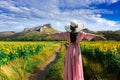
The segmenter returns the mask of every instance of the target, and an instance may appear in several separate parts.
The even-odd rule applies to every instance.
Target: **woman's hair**
[[[70,26],[71,31],[70,34],[70,38],[72,43],[74,43],[76,40],[78,33],[75,33],[75,28],[78,26],[74,27]]]

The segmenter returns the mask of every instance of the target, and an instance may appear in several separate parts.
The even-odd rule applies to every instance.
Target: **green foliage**
[[[92,47],[93,46],[91,46],[84,48],[84,47],[83,43],[81,46],[82,50],[81,48],[82,52],[82,54],[86,56],[88,59],[101,64],[103,66],[104,72],[103,70],[104,74],[113,74],[118,80],[120,77],[119,78],[120,71],[120,54],[115,54],[112,52],[113,51],[109,49],[107,52],[103,53],[100,49],[100,48],[96,46],[95,48],[94,46],[94,50]]]
[[[42,49],[42,45],[36,44],[38,45],[28,44],[22,45],[18,47],[14,45],[5,44],[1,45],[3,44],[0,45],[2,48],[0,50],[0,66],[5,65],[3,64],[8,64],[10,61],[15,59],[19,57],[22,57],[24,59],[29,59],[29,56],[32,55],[38,54]],[[9,46],[7,48],[4,46]],[[10,49],[11,46],[11,51]]]
[[[64,52],[65,51],[62,47],[62,51],[61,49],[60,53],[58,53],[58,55],[54,63],[51,67],[49,71],[49,73],[46,77],[46,80],[63,80],[63,76],[64,62],[64,55],[65,57]]]
[[[111,42],[113,41],[103,42],[98,41],[96,42],[89,42],[83,41],[80,46],[81,46],[82,55],[84,71],[84,76],[85,80],[119,80],[120,78],[119,76],[120,72],[120,61],[119,46],[119,42]],[[64,67],[64,63],[65,49],[64,51],[62,47],[62,51],[59,54],[56,61],[54,63],[52,67],[50,68],[49,73],[46,78],[46,80],[63,80],[64,71],[63,73]],[[60,43],[64,44],[69,44],[67,43],[63,41],[63,42]]]
[[[37,60],[32,62],[30,61],[28,61],[28,63],[25,68],[25,69],[27,72],[31,72],[34,68],[40,64],[40,62],[41,61]]]
[[[30,76],[30,72],[34,70],[37,67],[44,64],[44,62],[46,62],[53,54],[57,49],[59,45],[57,42],[52,42],[48,41],[50,42],[0,42],[0,49],[2,44],[3,47],[4,45],[5,51],[3,51],[3,53],[6,53],[6,51],[7,50],[8,51],[7,54],[6,54],[7,56],[9,51],[10,50],[11,51],[15,53],[13,54],[17,53],[16,55],[19,54],[20,54],[18,58],[17,56],[16,58],[11,60],[9,58],[9,62],[4,64],[2,64],[2,66],[0,68],[0,80],[28,80],[26,79]],[[4,55],[0,54],[1,56],[2,57],[7,57]],[[7,62],[6,58],[5,59],[4,61]],[[29,53],[28,55],[25,53]],[[13,56],[13,55],[11,57],[14,57],[15,55]],[[19,46],[19,51],[18,49]],[[9,50],[8,50],[7,49],[9,49]]]
[[[59,31],[52,29],[54,28],[46,28],[41,32],[35,31],[29,32],[25,32],[15,33],[11,36],[7,35],[4,35],[0,36],[0,41],[45,41],[52,40],[50,41],[55,40],[56,40],[56,39],[50,36],[49,38],[44,37],[45,34],[48,33],[52,34],[57,32]],[[87,29],[85,29],[82,31],[89,33],[97,34],[102,35],[108,40],[113,40],[120,41],[120,30],[116,31],[96,31],[98,32],[91,31]],[[96,37],[92,40],[96,41],[100,40],[104,40],[98,37]],[[6,36],[8,37],[3,37]]]

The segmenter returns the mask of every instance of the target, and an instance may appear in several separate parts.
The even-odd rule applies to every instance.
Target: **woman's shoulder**
[[[63,34],[61,35],[69,34],[69,32],[57,32],[54,34]]]
[[[77,34],[82,36],[83,34],[83,36],[87,34],[86,32],[82,31],[81,31]]]
[[[69,34],[71,32],[61,32],[59,33],[65,34]]]
[[[80,31],[79,34],[85,34],[85,32],[84,31]]]

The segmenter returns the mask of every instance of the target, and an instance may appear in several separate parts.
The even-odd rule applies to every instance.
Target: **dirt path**
[[[51,58],[42,65],[33,70],[33,72],[31,72],[31,73],[27,80],[45,80],[45,78],[48,72],[50,67],[53,63],[55,60],[61,48],[61,45],[60,47],[54,54]]]

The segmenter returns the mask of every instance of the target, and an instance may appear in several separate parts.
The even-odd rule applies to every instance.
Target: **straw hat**
[[[71,32],[71,27],[75,27],[75,32],[79,32],[84,28],[84,24],[83,23],[79,23],[76,21],[71,21],[69,24],[65,25],[65,29],[66,31]]]

